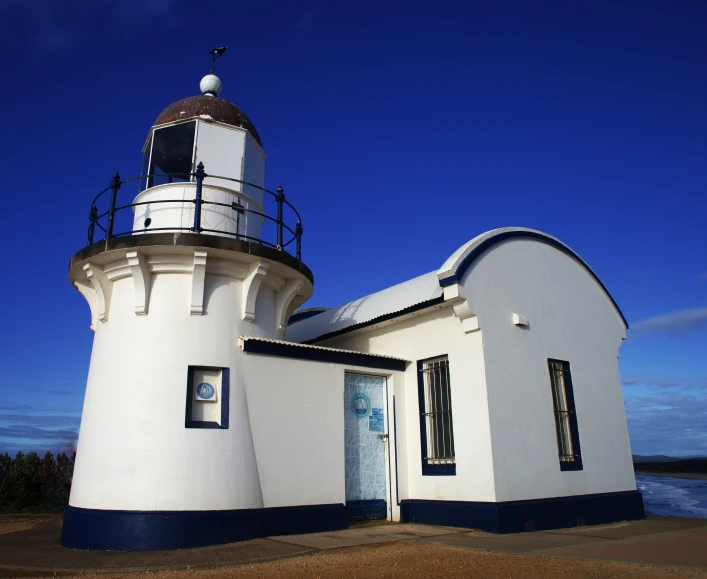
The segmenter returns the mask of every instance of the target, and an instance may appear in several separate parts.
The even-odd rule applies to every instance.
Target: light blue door
[[[387,518],[385,455],[385,436],[387,432],[387,425],[384,417],[386,382],[386,377],[346,373],[344,393],[345,431],[345,489],[346,503],[350,519],[383,519]]]

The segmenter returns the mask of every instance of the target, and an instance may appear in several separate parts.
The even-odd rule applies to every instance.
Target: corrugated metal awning
[[[384,316],[401,312],[414,306],[442,297],[443,289],[439,283],[437,272],[433,271],[402,283],[331,309],[307,319],[298,322],[288,327],[286,333],[287,339],[293,342],[307,342],[355,326],[373,321]]]
[[[400,371],[405,371],[406,367],[410,362],[402,358],[372,353],[302,344],[279,340],[256,337],[240,337],[239,339],[242,350],[247,353],[304,360],[337,364],[344,366],[353,366]]]

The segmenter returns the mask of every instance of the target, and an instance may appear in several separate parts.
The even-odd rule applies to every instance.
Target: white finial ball
[[[212,74],[208,74],[201,79],[200,84],[200,89],[202,94],[212,96],[217,96],[221,93],[222,89],[222,84],[220,79],[216,76]]]

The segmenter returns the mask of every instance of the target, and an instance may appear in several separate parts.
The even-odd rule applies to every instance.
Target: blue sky
[[[0,451],[69,449],[75,442],[91,348],[88,306],[65,278],[69,258],[84,245],[90,201],[117,170],[125,177],[140,174],[140,150],[154,118],[172,101],[198,93],[198,81],[209,69],[208,50],[213,44],[230,46],[216,68],[225,85],[223,97],[239,105],[255,122],[268,155],[266,186],[283,185],[304,219],[303,257],[316,276],[316,292],[309,305],[336,305],[439,267],[451,252],[481,231],[515,224],[544,230],[566,242],[592,266],[615,297],[632,326],[619,358],[633,451],[640,454],[707,455],[707,238],[705,231],[707,168],[707,3],[651,1],[535,2],[213,2],[197,5],[177,0],[62,0],[3,0],[0,4],[0,44],[3,49],[3,186],[1,240],[5,250],[0,355],[5,377],[0,382]]]

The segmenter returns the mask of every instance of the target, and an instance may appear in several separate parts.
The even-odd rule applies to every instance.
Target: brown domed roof
[[[209,115],[216,121],[246,129],[262,147],[260,138],[252,122],[237,106],[225,100],[213,96],[199,95],[190,97],[177,101],[165,108],[155,121],[154,125],[158,125],[201,115]]]

